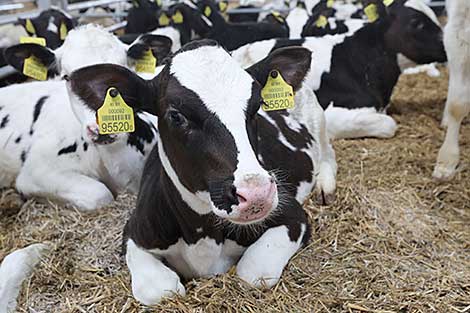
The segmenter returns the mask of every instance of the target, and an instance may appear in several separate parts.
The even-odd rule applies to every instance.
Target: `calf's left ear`
[[[306,75],[310,69],[312,54],[310,50],[302,47],[287,47],[285,48],[281,48],[272,52],[264,59],[253,65],[247,69],[247,72],[263,86],[265,85],[271,71],[276,70],[278,71],[286,82],[293,87],[294,91],[299,89]]]
[[[68,82],[67,85],[69,92],[78,97],[89,108],[96,111],[103,105],[107,92],[109,88],[116,88],[121,95],[126,104],[136,110],[142,110],[150,113],[155,114],[155,107],[156,93],[152,85],[151,81],[146,81],[126,68],[118,65],[110,64],[100,64],[82,68],[74,72],[67,78]]]
[[[152,53],[157,59],[157,63],[161,65],[161,61],[171,52],[173,42],[169,37],[161,35],[145,34],[136,39],[130,46],[127,53],[128,57],[129,57],[135,60],[141,59],[146,51],[151,48]]]

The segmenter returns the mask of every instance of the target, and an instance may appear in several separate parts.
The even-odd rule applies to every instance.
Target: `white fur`
[[[169,37],[172,41],[172,46],[171,51],[174,52],[178,51],[181,47],[181,42],[180,33],[176,28],[169,26],[168,27],[158,28],[150,33],[152,34],[159,35],[163,35]]]
[[[21,286],[24,280],[28,278],[35,266],[39,263],[42,256],[48,249],[48,246],[44,244],[34,244],[25,248],[17,250],[5,257],[0,266],[0,313],[13,313],[16,309],[16,299],[21,289]]]
[[[421,0],[408,0],[405,4],[405,6],[416,10],[421,12],[431,19],[434,23],[440,27],[441,26],[434,12],[426,3]]]
[[[263,286],[263,283],[269,288],[275,285],[279,280],[283,270],[289,260],[301,246],[301,241],[306,230],[306,226],[302,225],[301,230],[301,234],[297,242],[293,242],[289,239],[287,226],[280,226],[268,229],[260,238],[247,249],[237,265],[237,273],[242,279],[251,284],[257,286]]]
[[[306,23],[309,17],[309,16],[306,10],[302,8],[298,7],[297,7],[290,11],[288,17],[287,15],[286,21],[289,27],[289,38],[292,39],[296,39],[301,38],[301,35],[303,27]]]
[[[83,209],[89,210],[98,208],[111,202],[116,194],[124,191],[137,192],[145,157],[133,147],[127,145],[127,134],[119,134],[115,143],[108,145],[95,145],[87,139],[86,126],[96,124],[95,113],[90,111],[74,94],[68,96],[65,81],[47,81],[13,85],[0,89],[0,116],[9,116],[9,121],[5,128],[0,129],[0,169],[1,187],[15,186],[19,191],[29,196],[38,196],[64,201]],[[115,37],[96,27],[87,26],[70,32],[64,44],[56,54],[64,75],[84,65],[95,64],[94,55],[100,62],[115,63],[127,66],[127,46],[120,44]],[[43,96],[49,97],[43,106],[31,136],[30,132],[35,104]],[[77,152],[58,156],[58,150],[77,143]],[[147,123],[156,125],[156,118],[148,114],[139,114]],[[154,143],[143,145],[147,155]],[[22,164],[20,157],[24,150],[26,154],[26,162]],[[90,48],[86,44],[92,39],[97,40]],[[87,151],[83,150],[84,139],[88,145]],[[22,140],[18,143],[14,142],[20,135]],[[87,33],[96,37],[87,38]],[[104,51],[110,56],[107,60]],[[100,50],[99,43],[103,46]]]
[[[459,132],[462,121],[470,113],[470,26],[469,22],[470,18],[470,2],[463,0],[453,0],[448,7],[448,11],[449,19],[444,31],[444,43],[448,58],[449,74],[449,88],[444,117],[444,124],[447,124],[447,130],[445,140],[439,152],[436,166],[434,170],[433,176],[438,179],[449,179],[453,177],[455,173],[460,159],[459,138]]]

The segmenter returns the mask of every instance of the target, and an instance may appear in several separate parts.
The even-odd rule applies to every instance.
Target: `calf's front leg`
[[[270,228],[255,242],[245,251],[237,266],[237,274],[245,281],[257,287],[265,285],[269,288],[275,285],[279,280],[284,268],[287,264],[289,260],[298,250],[303,244],[307,229],[307,224],[302,223],[300,225],[300,231],[295,238],[290,238],[293,232],[290,232],[288,227],[284,225]]]
[[[126,261],[131,274],[132,286],[132,291],[135,298],[140,302],[146,305],[153,305],[159,303],[163,297],[170,297],[175,294],[185,295],[185,288],[180,281],[178,274],[165,265],[157,257],[141,248],[136,245],[133,240],[129,239],[127,243]]]

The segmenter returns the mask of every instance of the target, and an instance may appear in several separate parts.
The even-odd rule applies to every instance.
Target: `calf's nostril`
[[[247,201],[247,199],[241,195],[237,193],[237,196],[239,203],[242,203]]]

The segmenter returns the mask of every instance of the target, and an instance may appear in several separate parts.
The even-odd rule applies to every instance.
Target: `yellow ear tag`
[[[31,56],[25,59],[24,62],[23,70],[23,74],[29,77],[33,78],[37,80],[43,81],[47,80],[47,70],[46,66],[42,64],[40,60],[38,59],[33,55],[31,55]]]
[[[178,9],[172,17],[172,21],[173,19],[174,24],[182,24],[184,20],[184,18],[182,14]]]
[[[266,83],[261,92],[262,97],[264,102],[261,108],[265,111],[272,111],[279,110],[290,109],[294,108],[294,94],[292,86],[291,86],[285,82],[278,70],[274,70],[270,72],[270,73]]]
[[[206,6],[204,10],[204,14],[207,18],[208,17],[211,15],[212,11],[210,7],[208,6]]]
[[[388,7],[389,6],[395,1],[393,0],[383,0],[384,5]]]
[[[170,23],[170,21],[168,17],[165,13],[162,13],[160,16],[158,21],[160,26],[168,26]]]
[[[68,30],[65,24],[65,23],[62,22],[60,26],[59,32],[60,36],[60,38],[63,42],[64,41],[68,33]]]
[[[24,44],[25,43],[31,43],[40,45],[45,47],[46,45],[46,39],[41,37],[20,37],[20,43]]]
[[[369,4],[364,10],[365,13],[369,21],[369,22],[373,23],[374,22],[379,18],[377,10],[377,6],[374,4]]]
[[[228,3],[224,1],[222,1],[218,3],[219,9],[223,14],[226,10],[228,6]]]
[[[280,22],[281,23],[285,23],[285,20],[284,19],[279,12],[275,11],[274,10],[271,14],[276,18],[276,20]]]
[[[162,0],[156,0],[156,4],[160,7],[162,6]]]
[[[324,15],[320,15],[315,23],[315,25],[319,28],[325,28],[325,26],[326,26],[328,22],[326,17]]]
[[[108,89],[103,105],[98,109],[97,113],[99,129],[99,134],[112,134],[129,132],[133,132],[135,129],[133,109],[127,105],[116,88],[112,87]]]
[[[31,34],[36,34],[35,28],[31,20],[30,19],[26,19],[26,23],[25,27],[27,32]]]
[[[328,8],[332,8],[334,4],[334,0],[327,0],[327,5],[326,3],[327,7]]]
[[[135,68],[136,72],[143,73],[147,73],[154,74],[157,62],[157,60],[154,56],[150,48],[144,54],[142,58],[138,60],[137,60]]]

